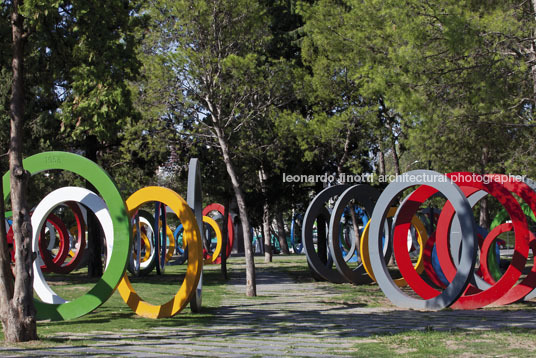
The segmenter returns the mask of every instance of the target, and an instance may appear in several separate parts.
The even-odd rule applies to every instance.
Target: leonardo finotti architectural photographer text
[[[394,181],[417,182],[437,181],[436,176],[428,175],[425,173],[416,174],[406,173],[399,175],[382,175],[376,176],[370,173],[358,174],[341,174],[337,176],[332,174],[312,175],[294,175],[283,173],[283,183],[316,183],[320,182],[325,183],[372,183],[376,181],[380,183],[389,183]],[[491,182],[497,182],[503,184],[509,181],[523,181],[526,176],[516,175],[484,175],[473,173],[455,173],[450,176],[450,179],[455,182],[466,181],[479,181],[488,184]],[[449,178],[446,175],[438,178],[441,181],[448,182]]]

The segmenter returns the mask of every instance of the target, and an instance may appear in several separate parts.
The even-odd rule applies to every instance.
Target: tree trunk
[[[259,179],[261,186],[261,190],[264,198],[263,209],[263,227],[264,249],[265,263],[272,262],[272,248],[271,244],[270,221],[270,212],[267,193],[266,184],[267,177],[261,165],[261,169],[259,171]]]
[[[224,163],[231,181],[237,202],[243,234],[243,239],[245,252],[246,268],[246,295],[251,297],[256,295],[256,284],[254,258],[254,253],[252,247],[250,223],[249,222],[244,194],[242,190],[232,162],[230,156],[228,145],[221,128],[214,126],[216,134],[222,153]]]
[[[394,167],[395,173],[396,175],[400,175],[401,173],[400,169],[399,158],[396,147],[396,142],[394,138],[392,133],[390,133],[391,137],[391,148],[393,160]]]
[[[264,247],[264,252],[265,260],[264,258],[265,263],[272,262],[272,247],[271,243],[270,220],[270,212],[268,203],[266,198],[263,207],[263,225]]]
[[[381,140],[381,138],[378,138],[379,143],[378,162],[378,174],[381,176],[385,176],[386,172],[385,171],[385,159],[383,151],[383,146]]]
[[[6,342],[19,342],[37,339],[35,312],[33,301],[33,285],[32,266],[34,258],[31,245],[32,235],[31,222],[26,200],[28,181],[31,175],[23,168],[22,159],[24,108],[24,44],[26,40],[23,28],[25,19],[19,14],[19,7],[23,2],[18,0],[13,0],[11,17],[12,29],[12,43],[13,49],[12,68],[13,74],[10,104],[11,128],[9,154],[11,203],[13,216],[13,227],[15,250],[15,274],[14,285],[9,265],[9,257],[5,232],[5,226],[0,228],[3,249],[1,256],[3,261],[1,266],[2,284],[0,303],[2,304],[0,314]],[[4,219],[0,225],[5,225]]]
[[[485,228],[483,229],[489,230],[489,225],[490,221],[489,214],[488,205],[488,201],[486,197],[484,197],[480,202],[480,208],[479,223],[480,227]]]
[[[279,243],[281,248],[281,252],[286,255],[289,255],[290,253],[286,238],[286,234],[284,225],[283,216],[282,212],[279,209],[276,214],[276,222],[277,232]]]
[[[323,216],[318,216],[316,220],[317,224],[317,252],[320,259],[326,265],[328,261],[328,252],[327,239],[326,222]]]
[[[228,235],[229,235],[228,231],[229,209],[230,211],[231,200],[227,200],[224,210],[222,230],[222,243],[221,264],[221,271],[223,275],[224,279],[228,279],[227,270],[227,257]]]
[[[87,213],[88,249],[88,277],[95,277],[99,278],[103,275],[102,252],[99,224],[94,214],[89,209]],[[97,138],[90,134],[86,139],[86,157],[92,161],[97,162]],[[86,181],[86,188],[92,191],[96,191],[93,185]]]
[[[356,243],[355,250],[356,250],[358,255],[360,255],[360,242],[359,227],[355,213],[354,206],[350,204],[350,213],[355,237],[352,239],[354,239]]]
[[[5,222],[5,213],[4,200],[0,200],[0,278],[1,282],[0,287],[0,317],[3,325],[4,333],[8,328],[8,308],[13,297],[14,289],[14,277],[11,270],[11,256],[9,251],[10,249],[7,243],[6,227]],[[0,196],[4,198],[3,186],[0,185]]]
[[[350,140],[351,135],[353,127],[353,125],[348,125],[345,140],[343,154],[340,159],[337,166],[337,177],[341,179],[341,174],[343,174],[343,166],[346,164],[349,152]],[[345,183],[340,183],[343,184]]]
[[[528,61],[530,65],[533,84],[532,89],[533,87],[533,94],[532,92],[533,97],[534,105],[536,105],[536,41],[532,40],[531,43],[529,56]],[[532,21],[536,20],[536,0],[531,0],[532,8]],[[533,39],[536,33],[536,29],[534,27],[532,30]]]
[[[490,219],[487,196],[480,200],[479,224],[483,229],[489,230]],[[482,148],[481,165],[481,170],[480,174],[484,175],[486,172],[486,168],[489,161],[489,151],[487,147]]]

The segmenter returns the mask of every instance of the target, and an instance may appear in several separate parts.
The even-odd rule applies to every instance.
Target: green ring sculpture
[[[105,202],[112,218],[113,226],[114,243],[109,262],[101,279],[84,295],[72,301],[59,304],[48,304],[34,299],[37,312],[37,319],[42,320],[48,319],[53,320],[67,320],[77,318],[91,312],[110,298],[124,273],[130,251],[130,225],[128,213],[124,202],[114,182],[100,166],[88,159],[72,153],[62,152],[45,152],[31,156],[23,161],[23,167],[33,175],[43,171],[56,169],[69,171],[81,176],[94,186]],[[4,200],[8,198],[10,191],[10,177],[8,171],[3,178]]]

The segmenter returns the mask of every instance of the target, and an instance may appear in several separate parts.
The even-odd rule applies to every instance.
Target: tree
[[[12,82],[10,106],[11,126],[9,152],[10,185],[11,203],[13,215],[13,226],[15,249],[15,261],[14,278],[11,270],[10,257],[4,220],[4,204],[0,205],[0,260],[0,277],[2,281],[0,287],[0,314],[6,342],[17,342],[33,340],[37,339],[35,308],[33,304],[33,284],[31,268],[34,259],[31,249],[32,232],[29,212],[26,200],[27,185],[30,174],[24,170],[22,163],[23,139],[24,107],[25,98],[24,71],[25,43],[29,34],[29,29],[24,25],[23,5],[22,1],[14,0],[11,6],[12,44]]]
[[[10,103],[10,114],[13,127],[9,151],[11,174],[18,177],[11,179],[11,193],[17,251],[22,250],[16,258],[14,285],[10,285],[9,261],[2,250],[4,272],[2,276],[5,290],[1,299],[2,319],[7,340],[24,340],[36,338],[32,301],[33,293],[31,275],[31,233],[28,217],[20,219],[28,214],[22,179],[27,182],[28,176],[22,169],[22,153],[29,154],[49,149],[85,151],[86,138],[96,138],[96,149],[108,160],[101,164],[117,173],[129,163],[129,171],[122,170],[127,178],[139,177],[134,169],[140,170],[127,146],[130,141],[137,140],[141,137],[131,138],[125,135],[139,124],[139,118],[132,105],[127,81],[135,79],[139,65],[134,52],[139,39],[134,30],[143,22],[144,16],[130,16],[136,14],[134,1],[109,1],[105,7],[98,1],[19,1],[4,1],[1,7],[3,19],[9,18],[9,32],[13,32],[13,66],[8,68],[5,50],[0,57],[0,97],[3,103]],[[10,307],[19,309],[19,322],[8,316]],[[7,20],[0,23],[0,31],[4,34],[8,32]],[[1,49],[11,46],[2,35]],[[7,112],[2,107],[0,118],[5,120]],[[0,232],[3,248],[7,250],[4,237]],[[38,183],[35,187],[42,190],[44,186]],[[42,192],[31,197],[42,197]],[[21,225],[23,229],[23,239],[20,233]]]
[[[249,236],[250,226],[245,195],[233,160],[232,137],[246,122],[256,120],[273,103],[270,88],[266,88],[266,81],[273,74],[269,66],[263,65],[262,49],[269,34],[266,28],[266,18],[263,8],[256,2],[245,0],[221,1],[217,0],[201,1],[162,1],[154,1],[148,9],[154,17],[156,26],[152,30],[159,33],[159,42],[155,45],[162,49],[159,53],[163,63],[173,69],[176,79],[175,86],[185,102],[177,112],[177,123],[181,127],[193,121],[196,128],[201,128],[201,133],[212,138],[212,144],[218,146],[237,201],[244,238],[244,244],[246,252],[246,295],[251,296],[256,295],[253,253]]]
[[[306,20],[303,29],[305,35],[301,45],[303,62],[310,68],[309,85],[310,120],[308,125],[315,133],[326,127],[330,130],[321,134],[326,144],[332,147],[330,151],[335,157],[331,160],[337,174],[341,174],[345,169],[360,173],[369,170],[369,163],[377,159],[376,167],[381,175],[386,174],[385,165],[385,154],[391,154],[394,172],[399,173],[399,161],[401,150],[398,138],[402,136],[401,113],[387,100],[394,98],[382,81],[389,72],[389,61],[378,54],[385,54],[391,42],[375,37],[374,27],[377,15],[370,2],[334,1],[327,0],[315,2],[311,5],[301,3],[300,10]],[[313,148],[328,148],[324,145],[320,146],[308,145]]]

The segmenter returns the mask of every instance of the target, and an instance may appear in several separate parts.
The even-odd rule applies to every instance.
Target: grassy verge
[[[80,339],[76,339],[76,345],[84,345],[83,333],[94,332],[117,332],[121,330],[130,329],[145,331],[158,327],[185,326],[201,324],[212,319],[214,310],[219,307],[222,299],[225,295],[230,294],[226,288],[226,283],[221,274],[219,265],[205,266],[203,285],[203,308],[201,313],[192,313],[188,307],[174,317],[166,319],[149,319],[138,316],[128,307],[116,291],[104,304],[89,314],[74,320],[55,322],[42,321],[38,323],[39,342],[27,343],[23,346],[38,347],[45,347],[55,345],[59,343],[69,344],[71,339],[61,337],[63,332],[68,332],[67,336],[80,335]],[[165,275],[158,275],[153,271],[150,275],[138,278],[131,277],[132,284],[143,299],[153,304],[162,304],[173,298],[182,283],[186,266],[180,265],[178,266],[167,266]],[[50,275],[49,284],[58,294],[66,299],[72,299],[81,295],[91,288],[96,280],[86,278],[86,270],[80,270],[67,276],[57,275]],[[3,332],[0,332],[0,339],[3,339]]]
[[[345,352],[345,355],[360,357],[463,357],[532,357],[536,356],[536,338],[533,330],[517,329],[509,330],[485,331],[467,331],[463,330],[443,331],[413,331],[390,335],[377,335],[365,338],[352,340],[355,344],[350,350]],[[333,351],[334,354],[342,354],[342,351]]]

